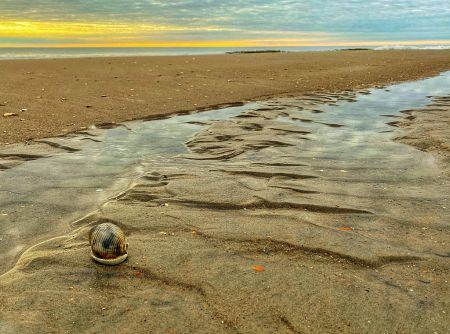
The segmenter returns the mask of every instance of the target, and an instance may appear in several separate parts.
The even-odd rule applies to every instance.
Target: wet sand
[[[0,60],[0,106],[0,114],[13,113],[18,116],[0,117],[0,144],[22,142],[38,138],[52,137],[80,130],[93,124],[98,125],[131,120],[160,118],[170,114],[200,111],[221,106],[282,95],[349,90],[429,77],[450,69],[450,50],[401,50],[381,51],[364,50],[356,51],[305,52],[266,54],[240,54],[193,56],[35,60]]]
[[[448,85],[442,84],[428,103],[422,99],[415,102],[421,107],[388,111],[389,94],[363,89],[341,92],[275,98],[238,110],[228,117],[188,117],[177,125],[197,131],[178,148],[174,143],[183,139],[166,134],[167,146],[153,152],[151,130],[143,131],[146,123],[139,122],[111,125],[112,130],[91,129],[66,137],[48,139],[28,145],[9,145],[3,149],[3,185],[17,186],[17,194],[2,192],[3,227],[0,241],[25,245],[3,268],[0,278],[0,324],[4,332],[173,333],[293,333],[444,333],[450,331],[449,238],[448,206],[450,134],[447,129],[450,106]],[[106,221],[113,222],[123,229],[130,244],[129,258],[120,266],[108,267],[97,264],[90,258],[87,234],[91,226]],[[58,165],[68,159],[72,159],[79,179],[68,179]],[[35,195],[32,185],[43,180],[47,188],[45,196]],[[114,171],[108,160],[126,161],[129,166],[123,170]],[[111,152],[119,154],[96,164],[86,156],[103,156]],[[128,146],[138,154],[138,161],[131,160],[122,148]],[[102,181],[99,173],[98,166],[103,166],[110,176]],[[399,94],[404,86],[384,88]],[[58,218],[61,208],[65,208],[68,217]],[[94,167],[86,170],[81,168],[84,161]],[[33,233],[25,234],[20,228],[25,225]],[[49,209],[52,200],[61,206]],[[374,117],[370,106],[380,111]],[[102,149],[109,139],[115,143]],[[101,186],[100,198],[93,195]],[[255,265],[264,268],[263,272],[254,270]],[[86,198],[88,203],[79,203],[78,198]],[[162,130],[166,123],[154,123]],[[58,171],[54,182],[51,170]]]

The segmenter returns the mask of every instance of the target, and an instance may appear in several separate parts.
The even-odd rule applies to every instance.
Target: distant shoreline
[[[27,59],[57,59],[62,58],[66,59],[77,58],[117,57],[136,57],[159,56],[178,56],[201,55],[221,55],[229,53],[264,53],[273,50],[279,52],[300,52],[323,51],[333,51],[344,48],[348,48],[352,46],[338,47],[272,47],[269,46],[265,47],[103,47],[93,48],[87,47],[59,48],[55,47],[51,48],[0,48],[0,60]]]
[[[379,51],[395,49],[401,50],[406,49],[418,50],[427,49],[434,50],[449,49],[450,45],[426,45],[422,46],[406,45],[383,46],[379,47],[373,46],[349,46],[321,46],[277,47],[270,46],[258,47],[33,47],[0,47],[0,60],[27,59],[59,59],[110,57],[174,56],[191,55],[218,55],[230,53],[264,53],[268,51],[295,52],[329,51],[346,50],[375,50]]]
[[[276,53],[285,52],[287,51],[277,50],[260,50],[256,51],[236,51],[226,52],[226,54],[245,54],[262,53]]]

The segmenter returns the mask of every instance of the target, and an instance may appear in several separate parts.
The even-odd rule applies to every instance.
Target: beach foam
[[[391,46],[393,45],[389,45],[387,46],[383,46],[375,48],[374,50],[441,50],[450,49],[450,45],[436,45],[430,46],[432,45],[425,46],[421,46],[401,45],[397,45]]]

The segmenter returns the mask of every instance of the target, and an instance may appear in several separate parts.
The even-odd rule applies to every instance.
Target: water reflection
[[[103,140],[103,144],[90,156],[102,164],[109,163],[129,164],[145,157],[158,155],[167,157],[189,152],[183,144],[196,132],[207,127],[209,122],[216,120],[226,119],[236,116],[245,111],[256,107],[256,104],[248,104],[241,107],[232,107],[224,109],[212,110],[200,113],[147,122],[133,122],[127,123],[128,130],[122,127],[112,129],[107,131]],[[81,152],[75,155],[83,156],[86,152]]]
[[[298,120],[292,117],[280,117],[279,120],[293,123],[312,132],[308,137],[314,141],[303,143],[303,148],[307,151],[322,152],[329,158],[348,157],[350,152],[353,159],[380,158],[387,157],[394,151],[400,148],[401,144],[394,143],[388,140],[400,132],[387,123],[398,120],[409,115],[401,114],[401,110],[407,110],[421,108],[431,103],[431,96],[449,94],[442,87],[450,87],[450,73],[448,72],[438,77],[421,81],[390,86],[389,90],[369,89],[370,94],[356,96],[356,102],[339,101],[337,106],[322,104],[315,105],[314,108],[323,111],[323,113],[306,113],[299,110]],[[330,122],[342,127],[329,126]]]

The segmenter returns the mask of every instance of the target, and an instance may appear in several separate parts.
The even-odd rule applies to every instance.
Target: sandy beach
[[[448,196],[450,188],[450,74],[450,56],[450,50],[375,51],[348,51],[200,56],[0,61],[1,120],[0,128],[0,333],[446,333],[450,331],[450,229]],[[105,266],[92,261],[88,239],[89,229],[103,222],[112,222],[124,231],[129,247],[129,259],[117,266]]]
[[[2,117],[0,123],[0,144],[22,142],[38,138],[52,137],[80,130],[90,126],[140,119],[151,119],[164,117],[171,114],[192,112],[281,95],[350,90],[397,82],[415,80],[436,75],[441,72],[450,69],[450,50],[397,50],[383,51],[364,50],[358,51],[301,52],[293,53],[232,54],[207,56],[189,56],[31,60],[0,60],[0,105],[0,114],[12,113],[18,116]]]

